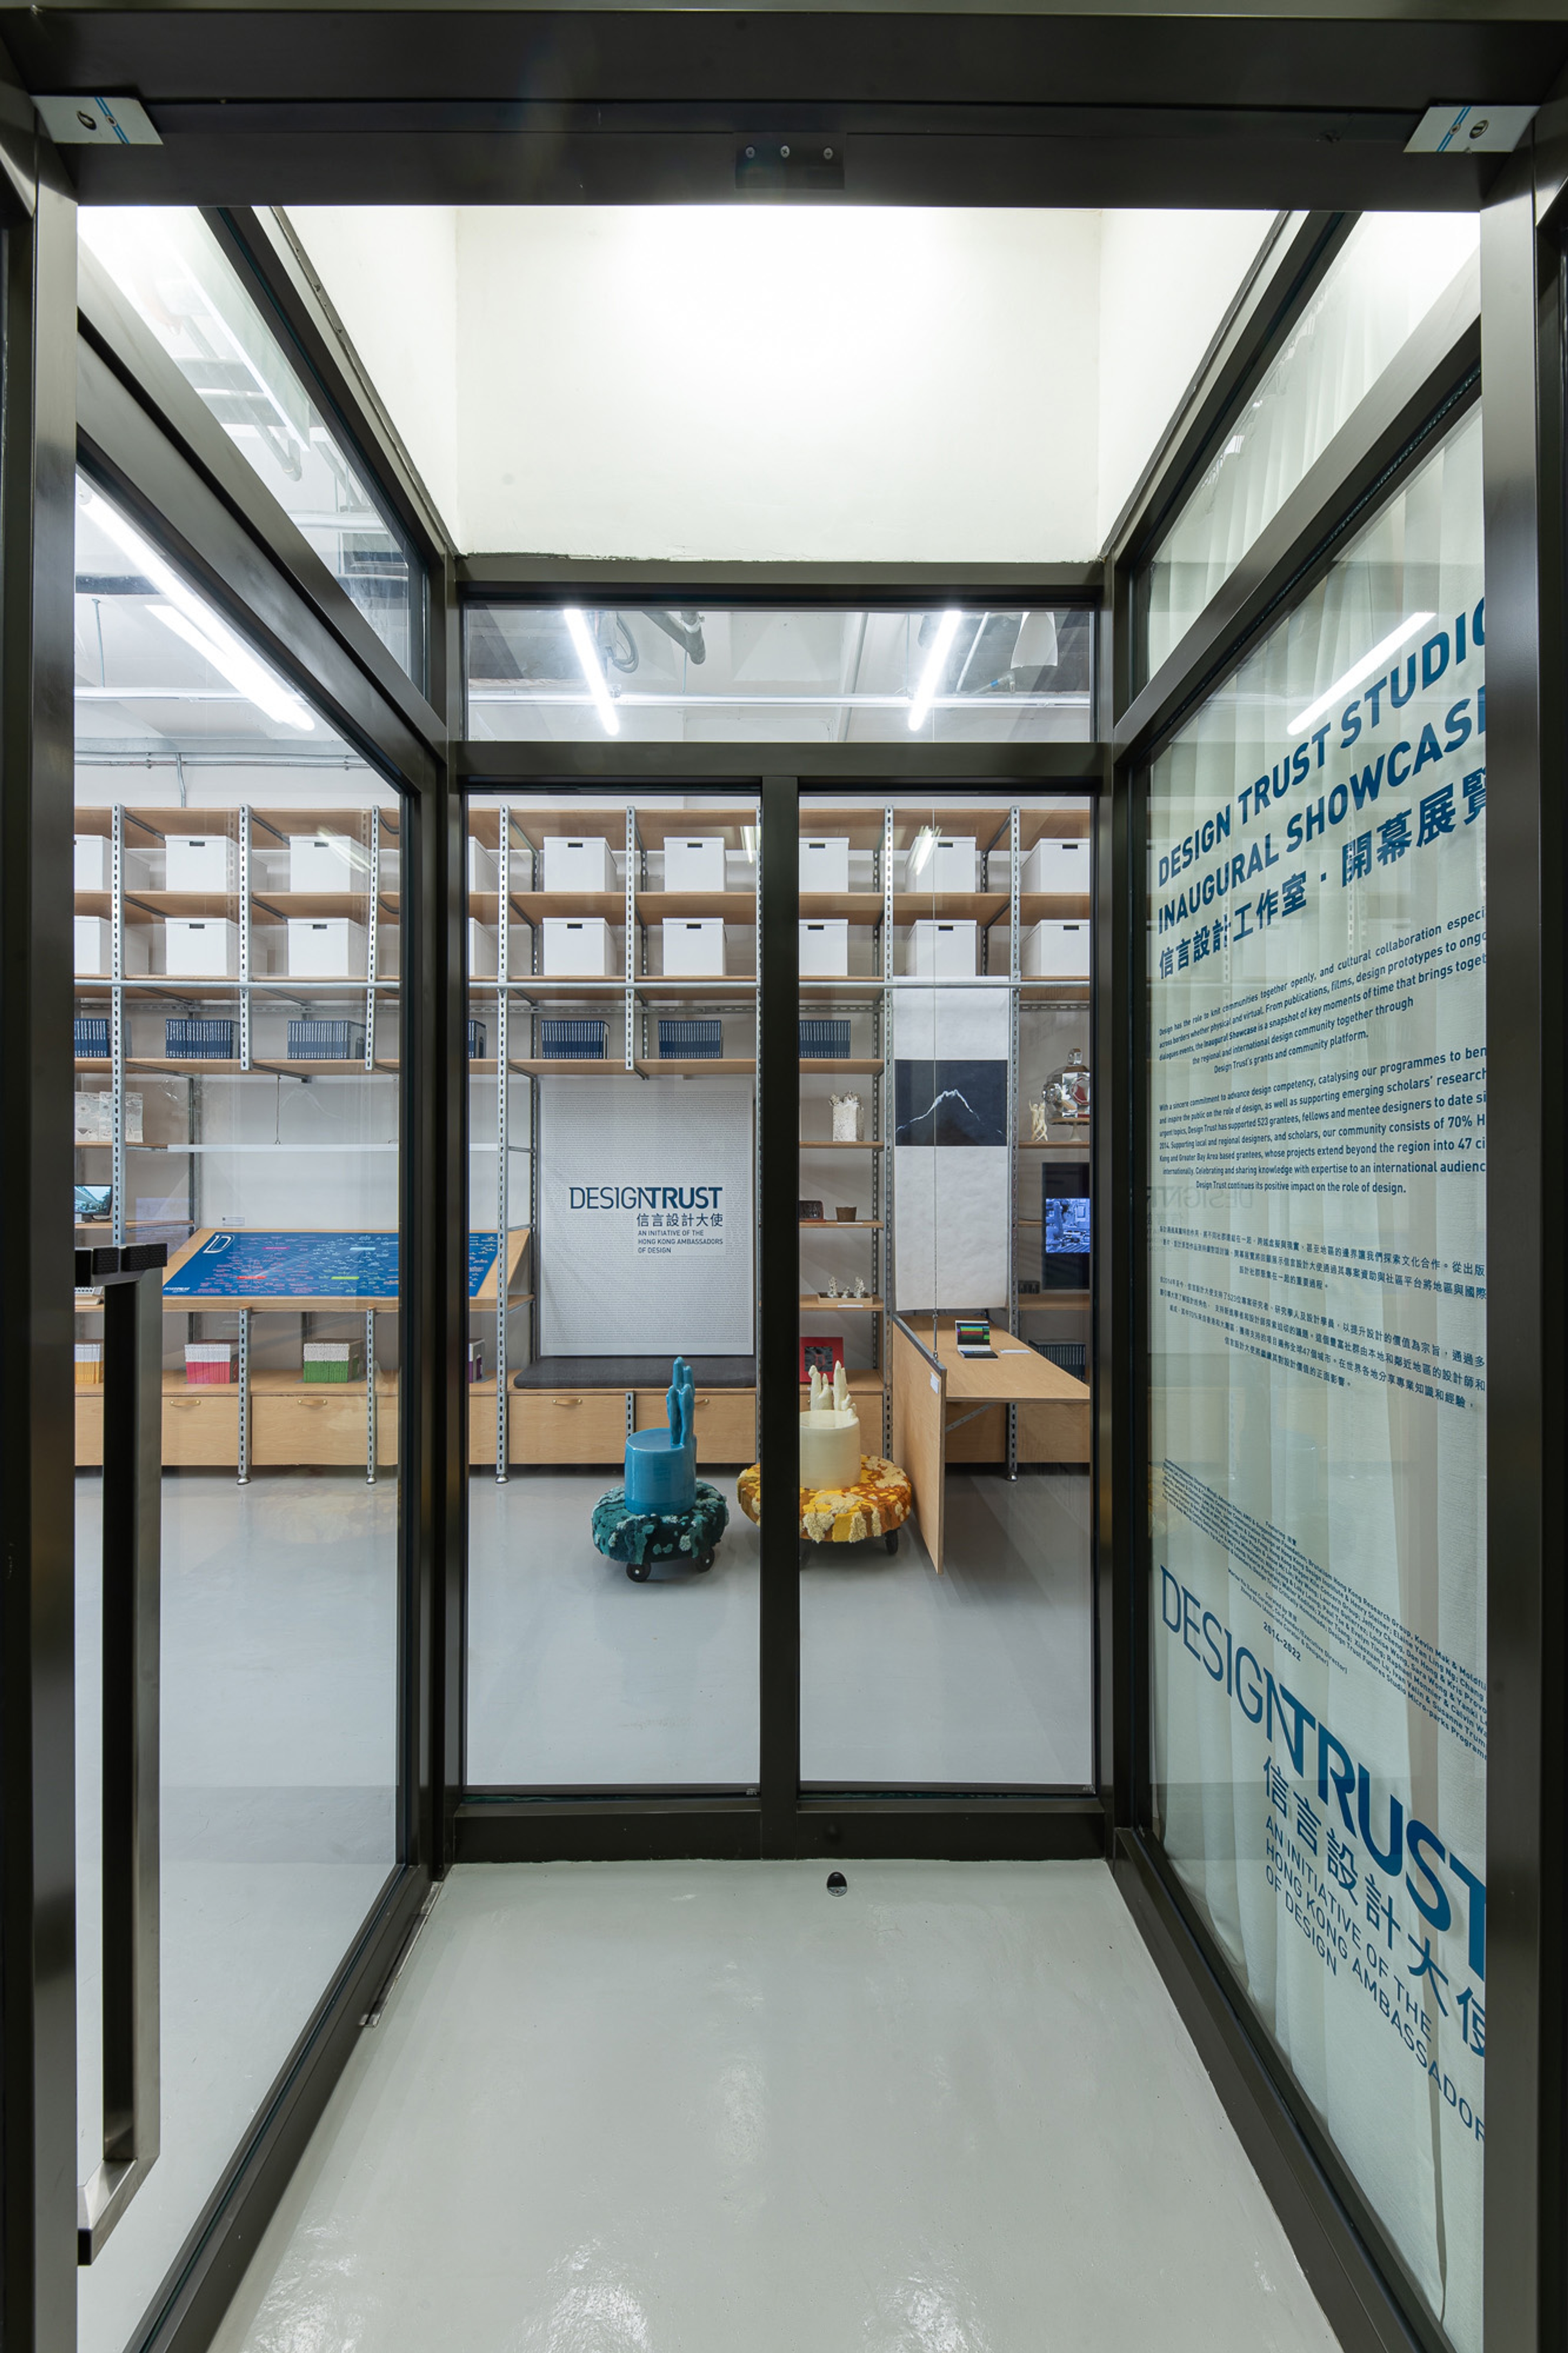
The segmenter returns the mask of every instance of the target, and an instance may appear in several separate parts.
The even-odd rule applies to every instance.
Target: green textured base
[[[330,1385],[346,1385],[351,1381],[363,1378],[363,1360],[350,1363],[335,1363],[329,1360],[304,1364],[301,1368],[302,1380],[306,1383]]]
[[[624,1564],[634,1581],[645,1581],[655,1561],[670,1559],[706,1568],[728,1524],[728,1509],[722,1495],[705,1482],[698,1482],[691,1510],[666,1515],[628,1512],[624,1487],[609,1491],[595,1505],[592,1515],[593,1541],[601,1554]]]

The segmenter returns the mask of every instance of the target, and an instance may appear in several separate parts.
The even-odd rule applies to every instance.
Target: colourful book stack
[[[468,1344],[468,1379],[471,1383],[483,1378],[483,1342],[474,1339]]]
[[[75,1383],[78,1388],[101,1386],[103,1382],[103,1344],[100,1342],[79,1342],[75,1345]]]
[[[346,1340],[309,1341],[304,1344],[302,1373],[305,1382],[346,1384],[363,1377],[363,1344]]]
[[[230,1386],[234,1380],[235,1346],[226,1341],[186,1344],[184,1350],[185,1379],[189,1386]]]

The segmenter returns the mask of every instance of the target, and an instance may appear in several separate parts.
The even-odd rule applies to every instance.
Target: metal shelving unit
[[[165,846],[170,836],[196,830],[188,809],[115,804],[76,810],[77,830],[91,832],[103,818],[110,849],[109,892],[77,892],[77,913],[98,914],[107,895],[110,966],[107,975],[78,975],[74,986],[77,1005],[107,1004],[110,1056],[74,1058],[77,1073],[109,1076],[111,1240],[127,1241],[130,1155],[139,1149],[180,1153],[179,1145],[134,1144],[126,1135],[127,1083],[143,1076],[185,1079],[186,1232],[202,1224],[201,1156],[214,1147],[203,1137],[203,1081],[235,1083],[263,1078],[307,1082],[321,1075],[374,1077],[396,1070],[396,1058],[377,1054],[377,1013],[383,1000],[398,998],[399,982],[378,975],[384,913],[395,918],[398,897],[384,889],[384,851],[397,836],[396,811],[374,804],[346,810],[268,810],[246,803],[207,813],[208,829],[235,840],[234,889],[189,894],[133,885],[127,871],[130,856]],[[291,913],[350,913],[365,915],[366,970],[363,978],[320,979],[258,969],[258,917],[285,923]],[[220,914],[237,925],[237,970],[234,974],[189,978],[127,971],[127,926],[174,916]],[[361,839],[366,860],[364,891],[327,895],[267,889],[257,881],[258,837],[268,848],[286,848],[291,831],[314,831],[324,823]],[[364,1048],[362,1059],[305,1060],[257,1053],[256,1017],[262,1009],[304,1013],[346,1004],[363,1008]],[[138,1055],[132,1050],[131,1019],[141,1008],[220,1007],[237,1032],[238,1054],[220,1059]],[[236,1383],[205,1390],[165,1383],[166,1393],[197,1404],[208,1398],[236,1407],[236,1480],[248,1483],[254,1453],[257,1379],[253,1373],[254,1315],[264,1311],[246,1307],[194,1309],[183,1303],[165,1309],[192,1324],[198,1314],[233,1314],[236,1325]],[[378,1475],[374,1310],[365,1314],[365,1472],[368,1483]],[[105,1148],[79,1141],[78,1152]],[[300,1311],[302,1338],[310,1315]]]

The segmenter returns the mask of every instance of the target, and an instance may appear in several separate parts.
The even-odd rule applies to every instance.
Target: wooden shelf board
[[[972,920],[984,929],[1007,913],[1011,902],[1007,891],[992,890],[984,892],[926,891],[916,889],[894,894],[894,923],[904,925],[919,920]]]
[[[885,1140],[864,1140],[857,1142],[801,1138],[798,1143],[800,1151],[878,1150],[888,1148]]]
[[[804,1219],[796,1221],[802,1229],[838,1231],[850,1231],[863,1229],[880,1229],[885,1222],[879,1219]]]
[[[800,1058],[799,1068],[803,1075],[827,1074],[880,1074],[886,1066],[881,1059],[847,1057],[843,1058]]]
[[[753,892],[719,892],[638,891],[635,904],[639,922],[648,925],[668,920],[717,918],[732,926],[752,926],[757,920],[756,898]]]
[[[252,905],[283,921],[289,918],[317,920],[350,919],[365,925],[369,912],[368,878],[365,890],[358,891],[310,893],[252,888]],[[395,911],[398,896],[378,890],[378,912]]]
[[[1090,1002],[1091,987],[1089,981],[1069,981],[1029,978],[1019,982],[1020,999],[1023,1004],[1087,1005]]]
[[[636,1075],[636,1071],[627,1071],[623,1059],[607,1056],[604,1058],[587,1059],[558,1058],[521,1058],[510,1061],[510,1068],[515,1071],[533,1077],[566,1075],[626,1079]]]
[[[842,892],[818,892],[802,891],[799,895],[799,915],[801,921],[844,920],[856,926],[879,926],[884,919],[885,902],[881,891],[850,891]]]
[[[1021,1293],[1018,1300],[1019,1312],[1058,1307],[1087,1308],[1091,1303],[1092,1293],[1088,1290],[1055,1290],[1037,1293]]]
[[[1024,1151],[1041,1150],[1089,1149],[1090,1141],[1087,1123],[1083,1124],[1084,1132],[1074,1136],[1043,1141],[1031,1138],[1019,1138],[1016,1140],[1017,1149]]]
[[[817,1293],[801,1293],[799,1303],[801,1310],[831,1314],[840,1311],[858,1313],[882,1313],[885,1303],[879,1298],[830,1298]]]
[[[716,995],[721,997],[725,990],[752,992],[755,987],[755,973],[745,972],[700,978],[679,976],[646,975],[637,976],[632,985],[640,1001],[649,1004],[711,1001]]]
[[[542,923],[546,917],[564,919],[601,918],[618,926],[624,925],[626,908],[624,891],[571,892],[512,891],[510,902],[517,914],[531,924]],[[499,893],[478,894],[495,907],[499,915]]]
[[[637,1064],[637,1071],[645,1077],[674,1076],[685,1079],[713,1076],[749,1075],[755,1071],[754,1057],[721,1057],[694,1060],[656,1059],[639,1060]]]
[[[365,1077],[394,1072],[399,1067],[396,1059],[377,1055],[373,1071],[365,1071],[363,1058],[253,1059],[252,1070],[274,1075],[295,1076],[331,1075]]]
[[[1091,901],[1089,894],[1063,894],[1023,892],[1020,898],[1021,923],[1026,926],[1042,920],[1088,923],[1091,916]]]

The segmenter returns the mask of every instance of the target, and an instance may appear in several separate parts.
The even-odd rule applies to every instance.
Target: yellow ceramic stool
[[[889,1554],[898,1550],[898,1532],[913,1510],[912,1488],[906,1472],[888,1460],[861,1455],[859,1478],[853,1486],[838,1489],[799,1489],[799,1530],[803,1552],[809,1542],[857,1543],[880,1536]],[[761,1465],[752,1465],[739,1475],[738,1493],[742,1510],[754,1523],[760,1519]]]

